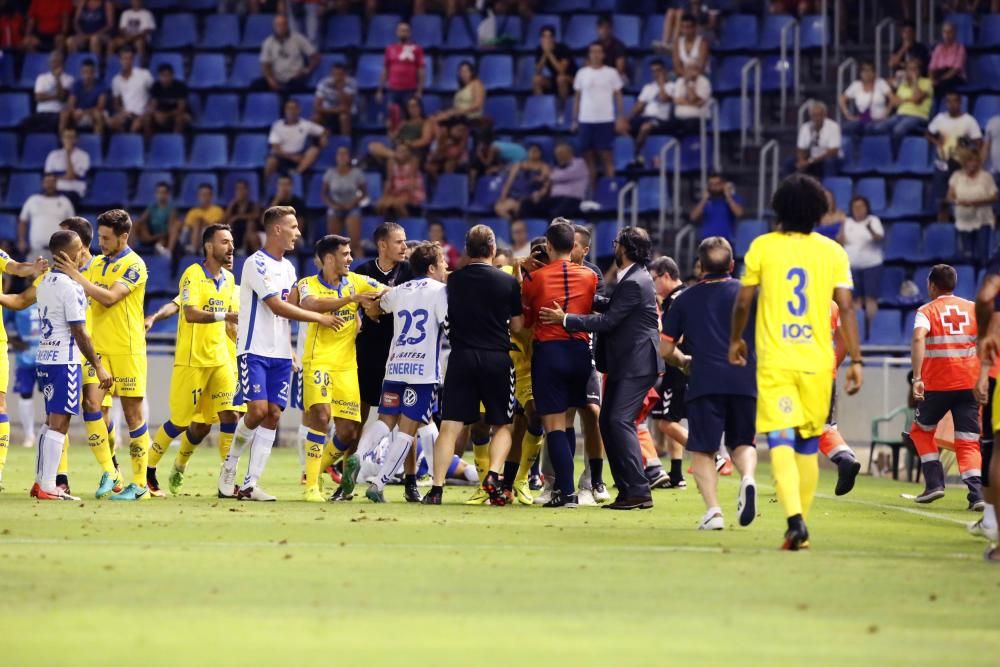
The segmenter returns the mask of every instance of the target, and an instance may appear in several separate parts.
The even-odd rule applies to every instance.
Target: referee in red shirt
[[[574,445],[567,433],[566,410],[572,407],[583,408],[587,402],[587,385],[591,375],[592,365],[588,332],[569,332],[561,325],[544,323],[537,318],[540,308],[556,305],[565,313],[586,314],[591,313],[598,282],[597,274],[585,267],[574,263],[569,259],[575,243],[575,229],[571,223],[558,221],[550,225],[545,234],[549,263],[523,276],[522,297],[525,326],[533,326],[532,384],[536,411],[540,415],[545,432],[548,451],[555,473],[555,484],[552,497],[545,507],[576,507],[574,467]]]

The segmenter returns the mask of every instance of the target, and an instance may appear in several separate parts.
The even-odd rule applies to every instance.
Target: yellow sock
[[[518,483],[522,482],[528,478],[531,469],[538,457],[540,452],[544,434],[535,435],[526,431],[522,440],[521,449],[521,455],[518,470],[514,482]]]
[[[168,420],[157,430],[153,438],[149,452],[148,459],[148,467],[156,468],[162,458],[166,453],[174,439],[178,437],[180,433],[179,429]]]
[[[234,437],[236,423],[228,424],[224,423],[220,425],[218,449],[219,449],[220,461],[225,461],[231,448]]]
[[[480,445],[476,444],[473,445],[474,459],[475,464],[480,483],[485,479],[490,467],[489,443]]]
[[[174,464],[179,470],[184,471],[197,446],[198,445],[191,442],[186,430],[180,435],[180,444],[178,452],[175,458]],[[149,457],[152,459],[152,452]]]
[[[327,451],[336,451],[332,443],[324,445],[326,441],[326,433],[309,428],[304,445],[306,458],[305,464],[306,488],[318,487],[320,475],[325,468],[324,463],[327,458]],[[332,454],[329,455],[332,465]]]
[[[117,472],[112,461],[112,450],[109,446],[108,440],[109,436],[107,427],[100,412],[94,413],[85,413],[84,418],[90,448],[95,458],[103,471],[108,473],[113,477],[118,477]]]
[[[68,474],[69,465],[68,461],[69,441],[68,433],[64,439],[60,462],[58,470],[58,474]]]
[[[142,487],[146,487],[146,476],[148,460],[148,455],[150,440],[147,425],[144,423],[136,429],[130,432],[130,443],[129,450],[132,467],[132,482],[138,486]]]
[[[797,467],[799,476],[799,495],[803,518],[807,519],[815,494],[818,483],[819,474],[817,454],[801,454],[795,453],[795,463]]]
[[[9,417],[5,414],[0,414],[0,473],[2,473],[4,469],[9,449],[10,433]]]
[[[800,497],[800,486],[799,471],[794,450],[791,446],[781,445],[770,449],[772,468],[772,473],[776,483],[776,490],[778,498],[781,503],[787,518],[802,513],[802,505]]]
[[[336,449],[331,441],[327,441],[321,455],[320,468],[321,472],[326,470],[335,463],[340,454],[339,450]]]

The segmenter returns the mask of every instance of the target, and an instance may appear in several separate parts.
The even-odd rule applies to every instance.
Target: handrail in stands
[[[696,227],[692,224],[687,224],[675,235],[673,257],[679,266],[682,276],[690,274],[693,268],[693,263],[692,259],[695,251],[695,237]],[[690,251],[686,253],[683,252],[685,241],[689,245]]]
[[[892,50],[895,43],[896,21],[893,17],[886,17],[875,26],[875,50],[874,54],[876,74],[876,79],[882,78],[882,66],[883,62],[888,62],[888,55],[892,53]],[[888,28],[887,53],[885,57],[882,56],[883,32]],[[891,71],[888,75],[892,76]]]
[[[637,226],[638,222],[638,200],[637,183],[631,180],[618,191],[618,213],[616,235],[621,232],[625,224],[625,218],[626,196],[631,193],[631,201],[630,222],[631,226]]]
[[[748,92],[750,71],[754,71],[753,110],[754,145],[759,145],[761,140],[761,61],[757,58],[751,58],[741,69],[741,80],[740,135],[740,144],[741,152],[745,150],[751,121],[748,117],[750,112]]]
[[[713,146],[712,157],[712,170],[721,171],[720,127],[719,114],[719,104],[712,98],[708,101],[707,108],[708,113],[700,117],[699,129],[701,150],[700,155],[701,185],[703,192],[707,186],[708,164],[708,156],[705,148],[708,132],[707,124],[709,116],[712,123]]]
[[[850,71],[850,78],[852,82],[857,79],[857,69],[858,71],[857,61],[853,58],[847,58],[837,67],[837,90],[838,102],[836,106],[836,120],[839,126],[842,120],[842,113],[839,102],[839,96],[842,95],[846,87],[843,80],[844,73],[848,70]]]
[[[676,230],[680,225],[681,160],[681,147],[678,139],[672,138],[661,147],[659,154],[659,222],[660,244],[662,248],[665,243],[667,212],[667,155],[672,149],[673,153],[672,159],[673,165],[672,201],[673,223],[672,227]]]
[[[777,140],[772,139],[763,146],[759,154],[758,181],[758,220],[763,220],[766,201],[777,190],[779,174],[779,156],[780,148]],[[768,157],[770,157],[770,180],[770,192],[765,191],[768,174]]]
[[[800,26],[797,20],[793,20],[782,26],[780,37],[780,53],[779,57],[780,77],[780,106],[782,119],[784,119],[787,106],[788,86],[788,33],[791,29],[793,36],[793,58],[794,76],[793,83],[795,100],[798,102],[800,86],[799,74],[801,57],[800,40]],[[757,142],[759,145],[759,136]]]

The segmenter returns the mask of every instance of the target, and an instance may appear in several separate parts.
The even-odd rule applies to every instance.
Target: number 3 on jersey
[[[807,281],[806,271],[800,267],[793,267],[787,272],[786,279],[790,282],[792,297],[787,303],[789,313],[796,318],[806,315],[808,308],[808,301],[806,293]],[[810,324],[786,323],[782,325],[782,337],[787,340],[802,342],[812,339],[812,328]]]

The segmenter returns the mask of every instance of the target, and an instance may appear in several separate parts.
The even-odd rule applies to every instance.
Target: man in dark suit
[[[645,397],[664,367],[659,351],[658,319],[653,281],[645,266],[651,256],[651,242],[646,232],[639,228],[625,227],[615,240],[615,262],[619,268],[618,283],[610,297],[595,296],[593,315],[567,315],[558,305],[540,310],[540,318],[545,322],[561,324],[569,331],[585,331],[598,333],[595,355],[598,370],[607,374],[600,424],[609,463],[619,490],[617,499],[606,508],[622,510],[652,508],[651,489],[643,471],[643,461],[637,436],[635,421]]]

